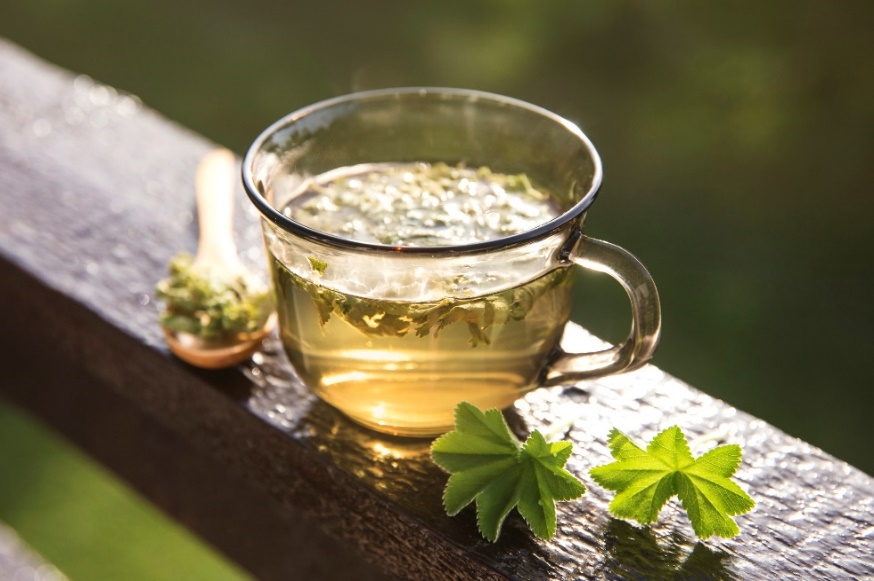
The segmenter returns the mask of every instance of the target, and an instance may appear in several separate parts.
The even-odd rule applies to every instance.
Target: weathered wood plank
[[[311,526],[304,526],[305,516],[292,508],[280,509],[270,495],[258,484],[230,474],[226,463],[191,445],[183,435],[167,428],[159,417],[146,413],[135,403],[104,382],[84,372],[79,364],[64,357],[46,357],[47,337],[30,335],[4,347],[2,395],[29,409],[133,485],[156,505],[243,565],[259,579],[320,579],[335,576],[359,579],[383,579],[364,565],[345,546]],[[34,318],[33,306],[59,300],[51,291],[30,293],[26,302],[0,289],[0,300],[17,314],[7,321],[12,329],[24,325]],[[23,289],[20,272],[7,278],[8,271],[0,267],[6,288]],[[110,354],[96,351],[91,356]]]
[[[559,505],[559,534],[549,543],[532,538],[518,517],[509,518],[500,541],[492,546],[479,538],[471,511],[450,519],[441,513],[440,492],[446,477],[427,459],[427,442],[382,437],[357,427],[309,394],[293,376],[273,338],[251,362],[234,371],[205,374],[174,360],[161,341],[151,289],[174,252],[195,247],[192,180],[195,164],[210,144],[106,87],[52,68],[9,44],[0,45],[0,301],[14,307],[9,329],[22,329],[17,358],[29,356],[48,365],[70,365],[96,382],[78,381],[46,391],[46,398],[87,396],[89,390],[109,389],[127,406],[156,424],[168,439],[183,442],[178,455],[200,454],[227,478],[264,495],[261,510],[282,513],[285,524],[297,523],[298,534],[317,528],[325,546],[340,542],[363,560],[397,577],[416,579],[516,578],[521,579],[636,578],[863,578],[874,574],[874,480],[856,469],[649,366],[634,373],[532,393],[517,404],[510,417],[521,431],[570,423],[566,435],[576,446],[568,467],[590,485],[583,500]],[[683,516],[669,507],[658,526],[637,528],[607,516],[608,495],[584,475],[591,466],[609,461],[605,438],[612,425],[643,439],[674,423],[694,438],[705,436],[742,443],[747,455],[737,477],[759,503],[756,511],[738,519],[743,533],[735,539],[696,543]],[[257,219],[239,189],[238,245],[257,266],[261,252]],[[37,395],[3,387],[6,393],[36,409],[51,408]],[[572,326],[565,341],[580,348],[597,340]],[[281,577],[278,561],[257,571],[261,577]],[[149,479],[126,475],[148,495]],[[213,538],[217,545],[235,557],[227,539]],[[242,565],[253,569],[252,555],[236,554]],[[203,478],[173,488],[203,488]],[[164,501],[172,513],[184,512],[182,505]],[[196,515],[187,524],[206,535]],[[87,421],[103,425],[98,409]],[[259,535],[257,524],[248,524],[246,534]],[[322,544],[316,542],[303,548],[310,555]],[[3,367],[16,365],[6,356]],[[193,492],[179,489],[180,499]]]

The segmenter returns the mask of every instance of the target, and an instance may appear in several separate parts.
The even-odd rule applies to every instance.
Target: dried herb
[[[240,277],[219,277],[210,272],[193,268],[193,258],[185,252],[173,258],[169,265],[169,277],[159,282],[156,287],[156,296],[165,302],[165,309],[160,316],[160,324],[168,330],[191,334],[207,341],[220,341],[232,339],[242,333],[252,333],[262,329],[273,310],[273,304],[269,291],[256,281]]]

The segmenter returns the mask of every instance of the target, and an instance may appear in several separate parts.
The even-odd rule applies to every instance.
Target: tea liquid
[[[274,257],[270,257],[283,345],[294,367],[305,381],[321,398],[364,425],[392,434],[430,436],[452,429],[454,407],[465,400],[483,409],[508,407],[537,380],[545,358],[556,343],[570,312],[570,270],[552,270],[533,281],[488,295],[462,298],[449,297],[433,302],[405,302],[344,293],[320,284],[319,272],[293,273]],[[482,168],[478,170],[419,164],[381,164],[348,168],[318,177],[283,210],[289,217],[322,231],[356,240],[404,246],[443,246],[495,239],[526,231],[557,216],[561,211],[549,197],[532,188],[525,177],[494,174]],[[313,261],[313,270],[330,269],[332,264]]]

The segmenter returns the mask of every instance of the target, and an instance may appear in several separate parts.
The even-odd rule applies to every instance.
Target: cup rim
[[[249,147],[242,161],[242,179],[245,191],[262,216],[283,230],[297,236],[334,247],[363,250],[370,252],[438,255],[475,253],[483,251],[522,245],[547,237],[561,230],[585,213],[596,197],[602,183],[603,171],[600,156],[591,141],[576,124],[546,109],[519,99],[477,90],[437,87],[399,87],[356,92],[320,101],[297,110],[281,118],[262,131]],[[394,246],[352,240],[310,228],[289,218],[276,209],[255,187],[251,166],[255,157],[267,140],[278,131],[307,116],[338,105],[358,100],[411,94],[444,96],[477,100],[487,100],[527,110],[552,120],[565,128],[583,143],[593,162],[594,171],[590,188],[580,200],[557,217],[528,231],[501,238],[468,244],[441,246]]]

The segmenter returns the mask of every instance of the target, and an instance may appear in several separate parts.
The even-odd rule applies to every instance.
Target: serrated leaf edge
[[[510,430],[502,413],[496,409],[489,409],[484,412],[472,404],[465,402],[460,402],[456,407],[454,416],[457,426],[459,413],[474,411],[475,414],[484,416],[490,412],[497,412],[500,416],[507,434],[516,447],[515,456],[516,463],[520,464],[523,451],[531,441],[532,437],[539,437],[549,448],[551,454],[563,459],[558,467],[549,466],[540,461],[537,456],[525,454],[530,457],[530,462],[535,462],[551,473],[560,472],[579,483],[579,494],[573,497],[558,499],[549,498],[553,514],[557,515],[556,503],[581,498],[587,491],[587,487],[579,478],[564,467],[572,452],[573,444],[566,441],[548,442],[539,431],[535,430],[529,436],[524,443],[520,442]],[[444,487],[442,496],[443,506],[449,516],[453,516],[474,502],[476,506],[476,518],[478,530],[482,536],[491,542],[496,542],[500,535],[504,523],[508,515],[515,509],[519,512],[529,529],[538,537],[547,541],[553,538],[557,529],[557,521],[552,523],[551,527],[547,524],[546,537],[538,533],[528,518],[519,508],[521,478],[512,497],[513,501],[511,506],[498,520],[493,539],[483,528],[483,517],[477,501],[487,488],[482,489],[457,511],[450,513],[446,508],[446,494],[449,483]],[[434,447],[444,438],[455,431],[443,435],[432,443],[430,454],[432,461],[445,471],[449,472],[434,458]],[[562,450],[560,454],[552,451],[553,444],[567,444],[567,453]],[[540,492],[539,478],[537,477],[536,468],[532,467],[535,479],[538,483],[538,492]]]
[[[681,497],[677,484],[674,482],[677,477],[692,481],[683,471],[692,466],[712,451],[705,452],[696,458],[692,456],[692,464],[676,468],[665,465],[669,473],[651,485],[656,486],[666,478],[671,478],[672,482],[673,494],[667,497],[665,504],[672,498],[677,497],[697,537],[703,541],[714,535],[724,538],[731,538],[738,535],[740,531],[739,527],[732,517],[748,513],[757,505],[756,501],[735,482],[729,479],[737,472],[742,462],[743,452],[741,446],[734,444],[728,444],[715,448],[737,448],[738,458],[736,465],[728,476],[718,475],[737,487],[743,494],[744,500],[749,500],[749,505],[734,513],[726,511],[723,520],[727,522],[730,533],[721,529],[704,528],[692,521],[686,501]],[[599,469],[605,469],[621,462],[618,455],[622,438],[636,447],[649,453],[653,442],[669,431],[676,430],[682,438],[685,450],[691,455],[691,451],[685,434],[679,426],[673,425],[661,431],[651,439],[646,448],[642,448],[632,439],[615,427],[608,433],[607,444],[614,462],[593,467],[589,471],[589,475],[601,486],[608,490],[615,491],[619,489],[608,486],[604,481]],[[617,507],[617,498],[622,493],[618,492],[608,506],[609,511],[618,518],[634,520],[645,525],[657,522],[662,507],[653,516],[650,510],[650,521],[642,521],[632,514]],[[692,489],[698,489],[690,483]],[[707,496],[701,495],[709,502]]]

